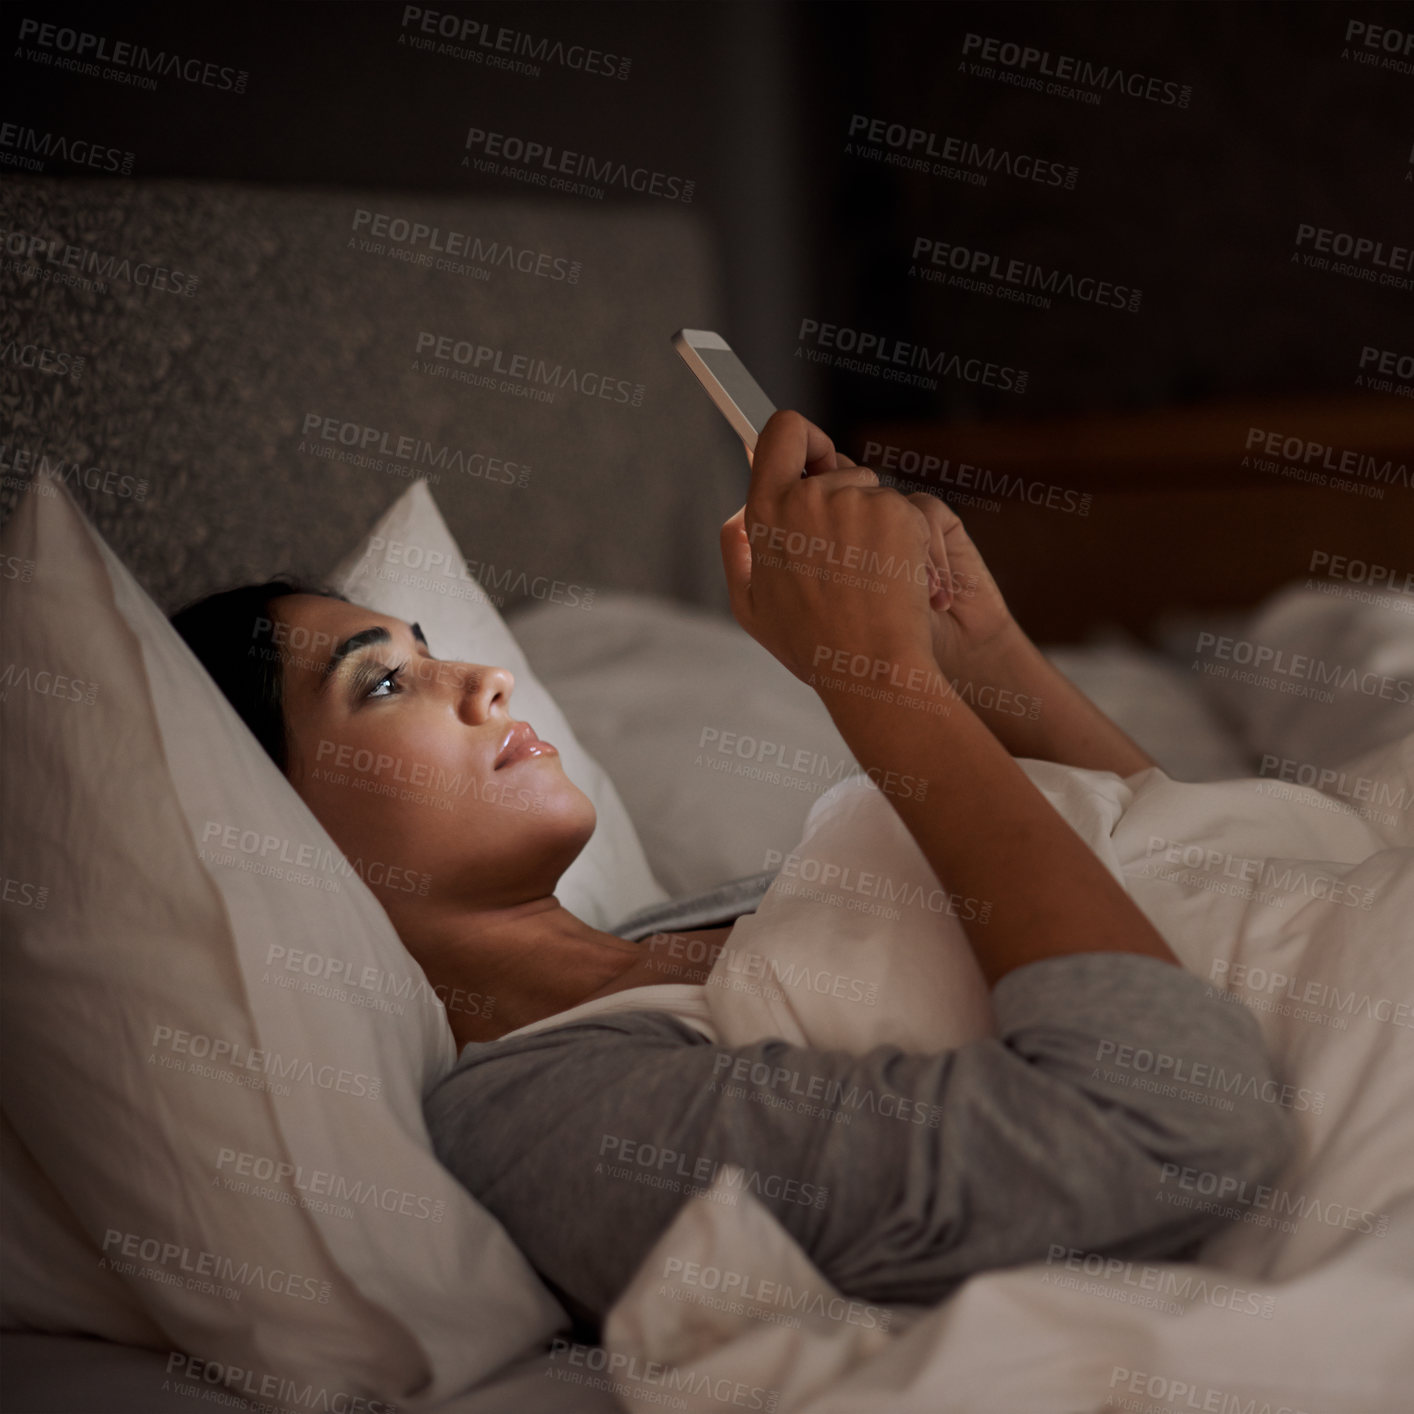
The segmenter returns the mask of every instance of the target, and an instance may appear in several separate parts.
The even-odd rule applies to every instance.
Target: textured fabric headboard
[[[725,611],[717,529],[745,498],[746,460],[669,345],[677,327],[718,325],[717,258],[704,226],[690,209],[599,207],[584,199],[456,200],[395,192],[289,189],[197,182],[95,181],[9,176],[0,185],[0,471],[7,514],[41,458],[64,466],[67,483],[139,580],[168,611],[206,590],[287,569],[316,574],[330,567],[420,469],[481,581],[504,610],[549,594],[552,581],[665,595]]]

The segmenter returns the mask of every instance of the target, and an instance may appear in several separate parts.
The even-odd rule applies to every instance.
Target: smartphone
[[[714,331],[682,329],[672,336],[672,343],[744,444],[749,456],[754,452],[759,434],[776,409],[725,339]]]
[[[682,329],[672,336],[672,343],[723,415],[745,444],[749,461],[752,457],[760,432],[776,409],[724,338],[714,331]],[[936,604],[940,576],[930,551],[928,558],[930,601]]]

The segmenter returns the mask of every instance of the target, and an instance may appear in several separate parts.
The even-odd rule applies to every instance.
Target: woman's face
[[[283,694],[290,781],[394,917],[417,900],[483,909],[514,905],[552,894],[559,879],[593,833],[596,817],[592,801],[568,779],[554,750],[502,760],[510,730],[525,728],[511,712],[512,674],[503,668],[434,659],[417,626],[341,601],[307,594],[275,599],[271,612],[284,659]]]

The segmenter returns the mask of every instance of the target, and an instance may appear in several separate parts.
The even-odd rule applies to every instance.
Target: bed
[[[12,522],[41,495],[30,478],[47,458],[56,499],[70,494],[135,584],[164,612],[207,588],[293,567],[327,574],[417,478],[417,457],[379,455],[389,435],[463,453],[460,468],[426,481],[464,564],[457,581],[538,585],[558,579],[595,591],[589,613],[534,588],[489,596],[528,665],[619,797],[653,885],[638,901],[681,897],[759,871],[794,844],[817,790],[786,789],[761,768],[765,743],[839,762],[844,748],[813,697],[725,618],[715,529],[741,502],[745,472],[739,450],[674,363],[666,335],[680,325],[713,326],[718,310],[711,242],[682,214],[559,213],[512,202],[466,206],[387,193],[308,193],[175,183],[123,187],[15,178],[5,183],[7,226],[92,249],[144,256],[197,276],[191,295],[160,294],[116,279],[97,291],[6,271],[5,334],[85,358],[79,377],[26,372],[6,382],[6,504]],[[629,1293],[601,1346],[528,1350],[416,1406],[437,1411],[603,1409],[661,1404],[662,1387],[610,1376],[688,1354],[706,1370],[747,1374],[782,1410],[975,1409],[989,1403],[1002,1353],[986,1333],[1032,1320],[1036,1359],[1011,1367],[1007,1409],[1156,1408],[1199,1381],[1176,1359],[1123,1366],[1168,1382],[1093,1393],[1100,1350],[1113,1381],[1117,1349],[1160,1349],[1138,1313],[1092,1292],[1043,1293],[1073,1308],[1047,1307],[1017,1272],[979,1280],[888,1348],[853,1343],[831,1328],[800,1339],[708,1322],[689,1332],[658,1320],[643,1292]],[[1368,593],[1350,578],[1307,589],[1299,567],[1273,556],[1261,581],[1207,577],[1200,613],[1146,615],[1147,640],[1106,608],[1123,586],[1089,582],[1054,633],[1053,659],[1147,748],[1177,783],[1259,777],[1275,792],[1331,769],[1326,796],[1349,807],[1342,765],[1407,738],[1409,705],[1355,691],[1324,711],[1194,669],[1194,648],[1203,634],[1355,660],[1398,682],[1414,674],[1408,588]],[[76,1337],[57,1323],[1,1336],[7,1402],[25,1410],[186,1409],[210,1387],[176,1378],[153,1340]],[[424,325],[438,333],[474,287],[477,338],[488,345],[591,349],[599,367],[648,390],[640,407],[568,401],[552,421],[517,399],[480,396],[410,366]],[[1411,1370],[1387,1344],[1391,1325],[1411,1312],[1410,1214],[1389,1193],[1374,1264],[1347,1263],[1334,1290],[1369,1306],[1360,1373],[1331,1414],[1373,1414]],[[388,252],[361,248],[361,212],[387,213],[579,263],[575,286],[498,269],[486,280],[411,267]],[[1173,469],[1123,493],[1153,516],[1183,487]],[[646,240],[662,255],[623,280],[608,253],[624,240]],[[692,1211],[683,1224],[705,1254],[743,1240]],[[1205,1389],[1246,1398],[1240,1349]],[[1412,849],[1405,796],[1396,796],[1389,854]],[[1093,1358],[1061,1359],[1077,1328],[1102,1333]],[[1386,1029],[1405,1046],[1382,1064],[1381,1084],[1408,1072],[1408,1033]],[[977,537],[984,548],[1018,520],[999,515]],[[1410,1161],[1411,1134],[1392,1134]]]

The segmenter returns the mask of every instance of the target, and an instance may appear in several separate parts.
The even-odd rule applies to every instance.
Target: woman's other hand
[[[839,654],[867,654],[871,662],[915,662],[932,657],[935,632],[934,613],[930,606],[929,541],[942,538],[926,512],[893,489],[880,487],[876,473],[838,456],[826,434],[795,411],[781,410],[772,415],[757,441],[746,504],[721,527],[721,548],[731,607],[738,624],[803,682],[819,671],[829,673]]]
[[[937,665],[950,679],[974,677],[1002,658],[1024,635],[1009,611],[1002,594],[957,514],[935,495],[917,491],[904,498],[920,509],[930,526],[929,553],[941,580],[941,589],[930,596],[932,649]]]

